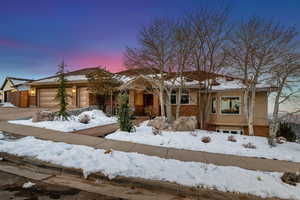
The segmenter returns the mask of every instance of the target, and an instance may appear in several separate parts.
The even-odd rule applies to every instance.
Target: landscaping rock
[[[281,136],[276,138],[276,142],[279,144],[282,144],[287,142],[287,139],[284,137]]]
[[[196,117],[194,116],[190,116],[192,117],[180,117],[176,120],[174,121],[172,125],[172,129],[175,131],[195,131],[197,123]]]
[[[285,172],[281,178],[281,180],[285,183],[289,184],[290,185],[296,186],[298,182],[299,184],[300,182],[300,174],[293,173],[289,172]]]
[[[232,135],[230,136],[228,136],[227,140],[231,142],[237,142],[236,138]]]
[[[163,117],[157,117],[154,119],[149,121],[148,126],[151,126],[156,129],[161,130],[165,130],[169,128],[169,124],[165,118]]]
[[[37,112],[33,115],[32,122],[36,122],[49,121],[53,121],[54,119],[54,113],[53,113],[49,111],[39,111]]]
[[[207,136],[208,137],[204,137],[200,140],[204,143],[209,143],[211,140],[211,138]]]
[[[88,124],[91,120],[90,116],[85,114],[84,115],[80,115],[79,118],[79,122],[84,124]]]
[[[256,146],[253,144],[249,142],[249,143],[241,145],[245,148],[252,149],[256,149]]]

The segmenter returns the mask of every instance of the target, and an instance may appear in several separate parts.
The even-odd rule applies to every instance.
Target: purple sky
[[[155,18],[163,16],[172,17],[178,17],[187,12],[196,10],[204,4],[214,7],[221,2],[229,3],[232,8],[232,19],[236,20],[254,15],[266,17],[272,17],[279,20],[288,25],[300,23],[300,1],[294,0],[285,1],[277,0],[251,0],[246,1],[238,0],[211,1],[205,0],[118,0],[112,0],[108,1],[100,0],[28,0],[24,1],[16,0],[2,0],[0,7],[0,83],[7,76],[12,76],[28,78],[39,78],[54,74],[58,64],[64,59],[69,66],[68,70],[103,65],[113,71],[122,70],[122,54],[126,46],[135,46],[137,34],[142,25],[145,25]]]

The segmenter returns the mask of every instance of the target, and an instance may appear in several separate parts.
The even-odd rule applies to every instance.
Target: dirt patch
[[[78,194],[80,191],[76,189],[60,187],[60,189],[55,188],[48,185],[40,184],[35,185],[29,188],[24,188],[22,187],[25,182],[18,182],[20,183],[11,184],[0,186],[0,190],[8,191],[11,192],[15,192],[15,196],[18,197],[25,197],[33,200],[34,199],[38,199],[39,196],[47,196],[51,199],[60,199],[62,195],[63,196],[74,195]]]
[[[43,183],[27,179],[28,178],[21,177],[14,175],[2,172],[0,172],[0,199],[3,200],[17,199],[32,200],[50,200],[54,199],[65,200],[101,200],[122,200],[124,199],[115,198],[107,196],[91,193],[67,187]],[[29,188],[22,188],[23,184],[28,182],[28,180],[36,184]]]

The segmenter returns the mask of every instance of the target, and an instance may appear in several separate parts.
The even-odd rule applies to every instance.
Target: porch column
[[[133,90],[129,90],[129,96],[128,94],[129,98],[129,105],[130,105],[132,109],[134,109],[134,105],[135,91]]]

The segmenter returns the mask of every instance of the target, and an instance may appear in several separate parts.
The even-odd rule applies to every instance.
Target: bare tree
[[[227,52],[231,59],[231,65],[236,73],[244,78],[245,91],[244,106],[247,107],[248,103],[248,96],[250,96],[250,102],[245,114],[248,119],[248,123],[249,135],[254,135],[254,129],[253,125],[254,121],[254,112],[256,96],[256,89],[258,84],[267,82],[265,81],[270,78],[272,67],[278,63],[281,57],[287,54],[293,46],[292,42],[296,35],[295,29],[292,27],[287,28],[271,20],[267,20],[257,17],[253,17],[245,22],[241,22],[237,27],[231,38],[230,50]]]
[[[172,67],[171,62],[173,54],[173,35],[172,31],[174,25],[172,21],[168,19],[158,19],[148,26],[143,28],[139,35],[138,43],[140,47],[136,48],[127,48],[125,54],[125,66],[132,68],[143,68],[153,71],[152,75],[152,79],[159,82],[159,95],[161,111],[161,114],[164,118],[165,114],[165,109],[164,104],[165,100],[164,95],[164,91],[166,78],[165,71],[172,71]],[[167,114],[168,118],[172,119],[172,114],[170,109],[168,109]]]
[[[288,54],[282,57],[282,61],[277,65],[272,68],[272,77],[271,82],[277,89],[275,93],[274,108],[272,116],[272,120],[270,126],[270,136],[275,137],[278,130],[280,119],[279,115],[279,111],[280,105],[291,100],[296,97],[299,98],[300,89],[297,87],[300,82],[300,54],[292,54]],[[298,112],[300,111],[295,111]]]
[[[172,66],[173,66],[171,70],[168,74],[172,76],[168,80],[172,82],[171,86],[166,87],[167,98],[171,100],[171,94],[175,89],[176,95],[176,119],[178,119],[180,115],[181,99],[182,95],[182,91],[185,87],[186,79],[185,72],[189,70],[192,63],[191,64],[192,53],[194,49],[195,45],[195,41],[193,38],[193,34],[192,29],[188,20],[184,19],[179,19],[175,25],[173,31],[174,36],[173,37],[173,47]]]
[[[204,8],[198,12],[188,16],[189,21],[191,22],[191,27],[193,31],[193,37],[195,44],[192,54],[192,67],[195,74],[196,72],[199,83],[199,89],[201,89],[201,93],[199,90],[198,101],[202,102],[198,103],[199,107],[199,112],[200,128],[206,128],[208,118],[209,108],[210,107],[212,86],[216,77],[216,75],[222,71],[226,65],[226,55],[224,50],[231,28],[230,24],[228,23],[228,19],[229,9],[225,7],[223,8],[212,9]]]

